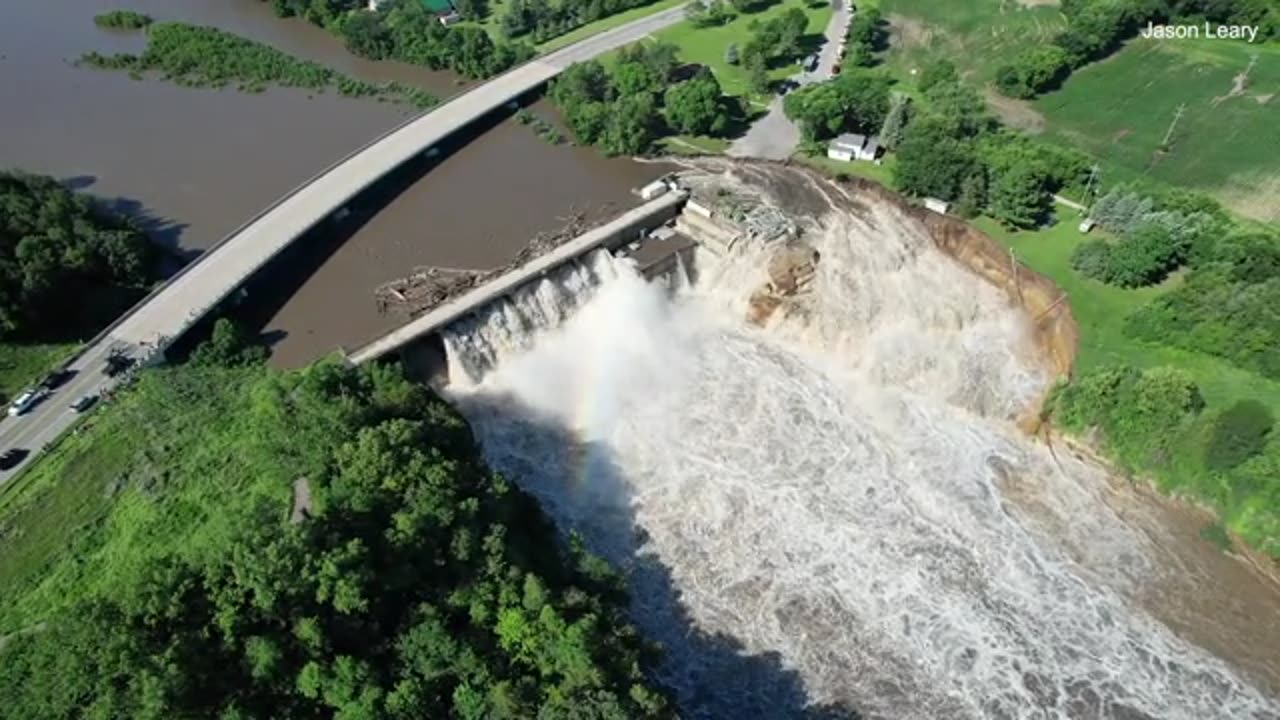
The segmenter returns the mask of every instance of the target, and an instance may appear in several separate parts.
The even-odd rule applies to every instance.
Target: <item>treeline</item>
[[[417,0],[390,0],[376,12],[368,12],[366,0],[270,0],[273,10],[281,17],[298,16],[323,27],[339,37],[354,54],[371,59],[391,59],[439,70],[450,70],[469,78],[488,78],[534,56],[533,47],[521,42],[495,42],[483,28],[472,26],[444,26]]]
[[[146,30],[147,46],[142,55],[120,54],[105,56],[93,51],[80,58],[82,63],[96,68],[128,71],[138,76],[145,72],[160,72],[167,80],[189,87],[223,87],[234,82],[241,91],[260,92],[273,85],[321,91],[332,89],[347,97],[373,97],[408,103],[420,107],[429,107],[439,102],[431,93],[396,82],[375,84],[357,80],[314,62],[300,60],[269,46],[211,27],[167,22],[149,25]]]
[[[1079,435],[1094,430],[1104,451],[1125,469],[1154,474],[1166,491],[1187,492],[1214,506],[1222,522],[1250,544],[1273,557],[1280,557],[1280,460],[1280,444],[1273,434],[1275,417],[1263,403],[1246,399],[1216,411],[1208,411],[1199,389],[1187,373],[1169,366],[1140,370],[1127,366],[1095,368],[1056,388],[1045,408],[1059,427]]]
[[[122,305],[145,290],[156,277],[156,250],[140,230],[130,221],[97,205],[87,196],[73,193],[51,177],[0,172],[0,339],[25,341],[54,338],[72,338],[90,331],[103,319],[93,310],[96,305],[108,309]]]
[[[323,364],[300,373],[278,374],[257,366],[220,368],[216,359],[238,344],[223,337],[222,350],[204,353],[206,364],[144,374],[135,390],[166,432],[134,449],[114,503],[130,508],[127,526],[99,538],[71,576],[61,576],[66,592],[31,631],[11,633],[0,646],[0,688],[9,715],[27,718],[113,717],[322,718],[593,718],[618,720],[669,717],[668,701],[644,679],[657,656],[625,619],[626,590],[618,575],[574,540],[564,544],[534,500],[485,468],[465,421],[422,386],[409,383],[396,369]],[[187,413],[212,406],[237,408],[204,424],[185,421]],[[97,525],[106,533],[124,516]]]
[[[616,60],[607,66],[597,61],[574,64],[553,82],[549,96],[562,112],[577,141],[598,146],[608,154],[640,154],[648,151],[659,137],[672,132],[708,135],[724,134],[730,125],[733,114],[715,76],[703,68],[686,80],[672,81],[678,65],[674,46],[658,43],[628,46],[619,51]]]
[[[1061,9],[1068,21],[1068,28],[1057,35],[1050,44],[1032,48],[997,70],[996,85],[1002,93],[1011,97],[1028,99],[1058,87],[1075,69],[1108,56],[1148,23],[1165,24],[1217,24],[1258,26],[1261,39],[1280,37],[1280,8],[1271,0],[1135,0],[1062,0]]]

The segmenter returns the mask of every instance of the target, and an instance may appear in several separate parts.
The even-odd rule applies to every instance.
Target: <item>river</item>
[[[193,256],[309,177],[411,115],[408,107],[275,87],[259,95],[181,87],[156,79],[134,81],[125,74],[76,67],[73,61],[85,52],[140,52],[146,40],[139,34],[99,30],[92,16],[122,6],[109,0],[18,0],[0,8],[0,166],[53,175],[80,189],[113,199],[118,208],[139,217],[158,242]],[[392,328],[403,319],[377,313],[373,289],[420,266],[487,267],[503,263],[535,233],[559,228],[572,211],[603,215],[635,201],[630,191],[662,172],[662,167],[603,157],[591,149],[549,145],[524,126],[507,120],[473,141],[421,177],[321,261],[303,277],[280,277],[286,287],[261,323],[273,344],[273,362],[297,367],[341,346],[355,346]],[[126,5],[155,18],[216,26],[367,81],[396,80],[420,86],[444,99],[464,88],[458,77],[398,63],[365,61],[348,54],[338,40],[304,21],[279,19],[259,0],[134,0]],[[534,109],[548,118],[552,111],[541,103]]]

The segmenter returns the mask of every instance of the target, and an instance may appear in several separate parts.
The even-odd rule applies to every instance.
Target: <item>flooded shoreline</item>
[[[159,244],[192,258],[300,183],[417,112],[408,106],[274,87],[261,94],[180,87],[159,79],[132,80],[126,74],[76,67],[73,61],[85,52],[140,52],[146,40],[141,34],[97,29],[92,16],[117,6],[106,0],[64,0],[6,7],[0,41],[0,166],[51,175],[138,218]],[[273,363],[299,367],[342,346],[357,345],[398,324],[399,319],[378,314],[373,295],[377,286],[427,264],[483,267],[503,263],[537,232],[555,229],[570,212],[607,213],[635,203],[630,191],[663,171],[661,167],[602,157],[593,149],[549,145],[528,128],[508,119],[440,162],[350,237],[306,277],[282,276],[290,295],[262,327],[273,343]],[[299,19],[276,19],[267,3],[256,0],[190,0],[179,5],[159,0],[138,0],[129,6],[156,18],[216,26],[369,82],[397,81],[421,87],[444,99],[466,88],[457,76],[398,63],[365,61],[349,54],[338,39]]]

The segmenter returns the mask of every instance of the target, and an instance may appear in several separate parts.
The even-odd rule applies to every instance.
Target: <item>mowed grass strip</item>
[[[1153,41],[1137,39],[1110,58],[1077,71],[1062,88],[1035,101],[1034,106],[1046,119],[1047,138],[1083,149],[1100,160],[1113,181],[1149,177],[1211,195],[1235,212],[1261,221],[1280,222],[1280,48],[1225,41]],[[1183,106],[1167,152],[1160,147],[1179,106]],[[1235,78],[1248,68],[1248,77],[1237,94]]]

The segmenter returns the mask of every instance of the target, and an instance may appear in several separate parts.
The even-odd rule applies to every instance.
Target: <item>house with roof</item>
[[[457,12],[452,0],[418,0],[425,9],[433,14],[441,24],[447,26],[461,20],[461,15]],[[376,12],[389,4],[389,0],[368,0],[368,11]]]
[[[830,142],[827,149],[827,156],[832,159],[848,162],[855,160],[862,160],[878,162],[883,150],[878,137],[874,135],[868,136],[852,133],[847,133],[839,136]]]

